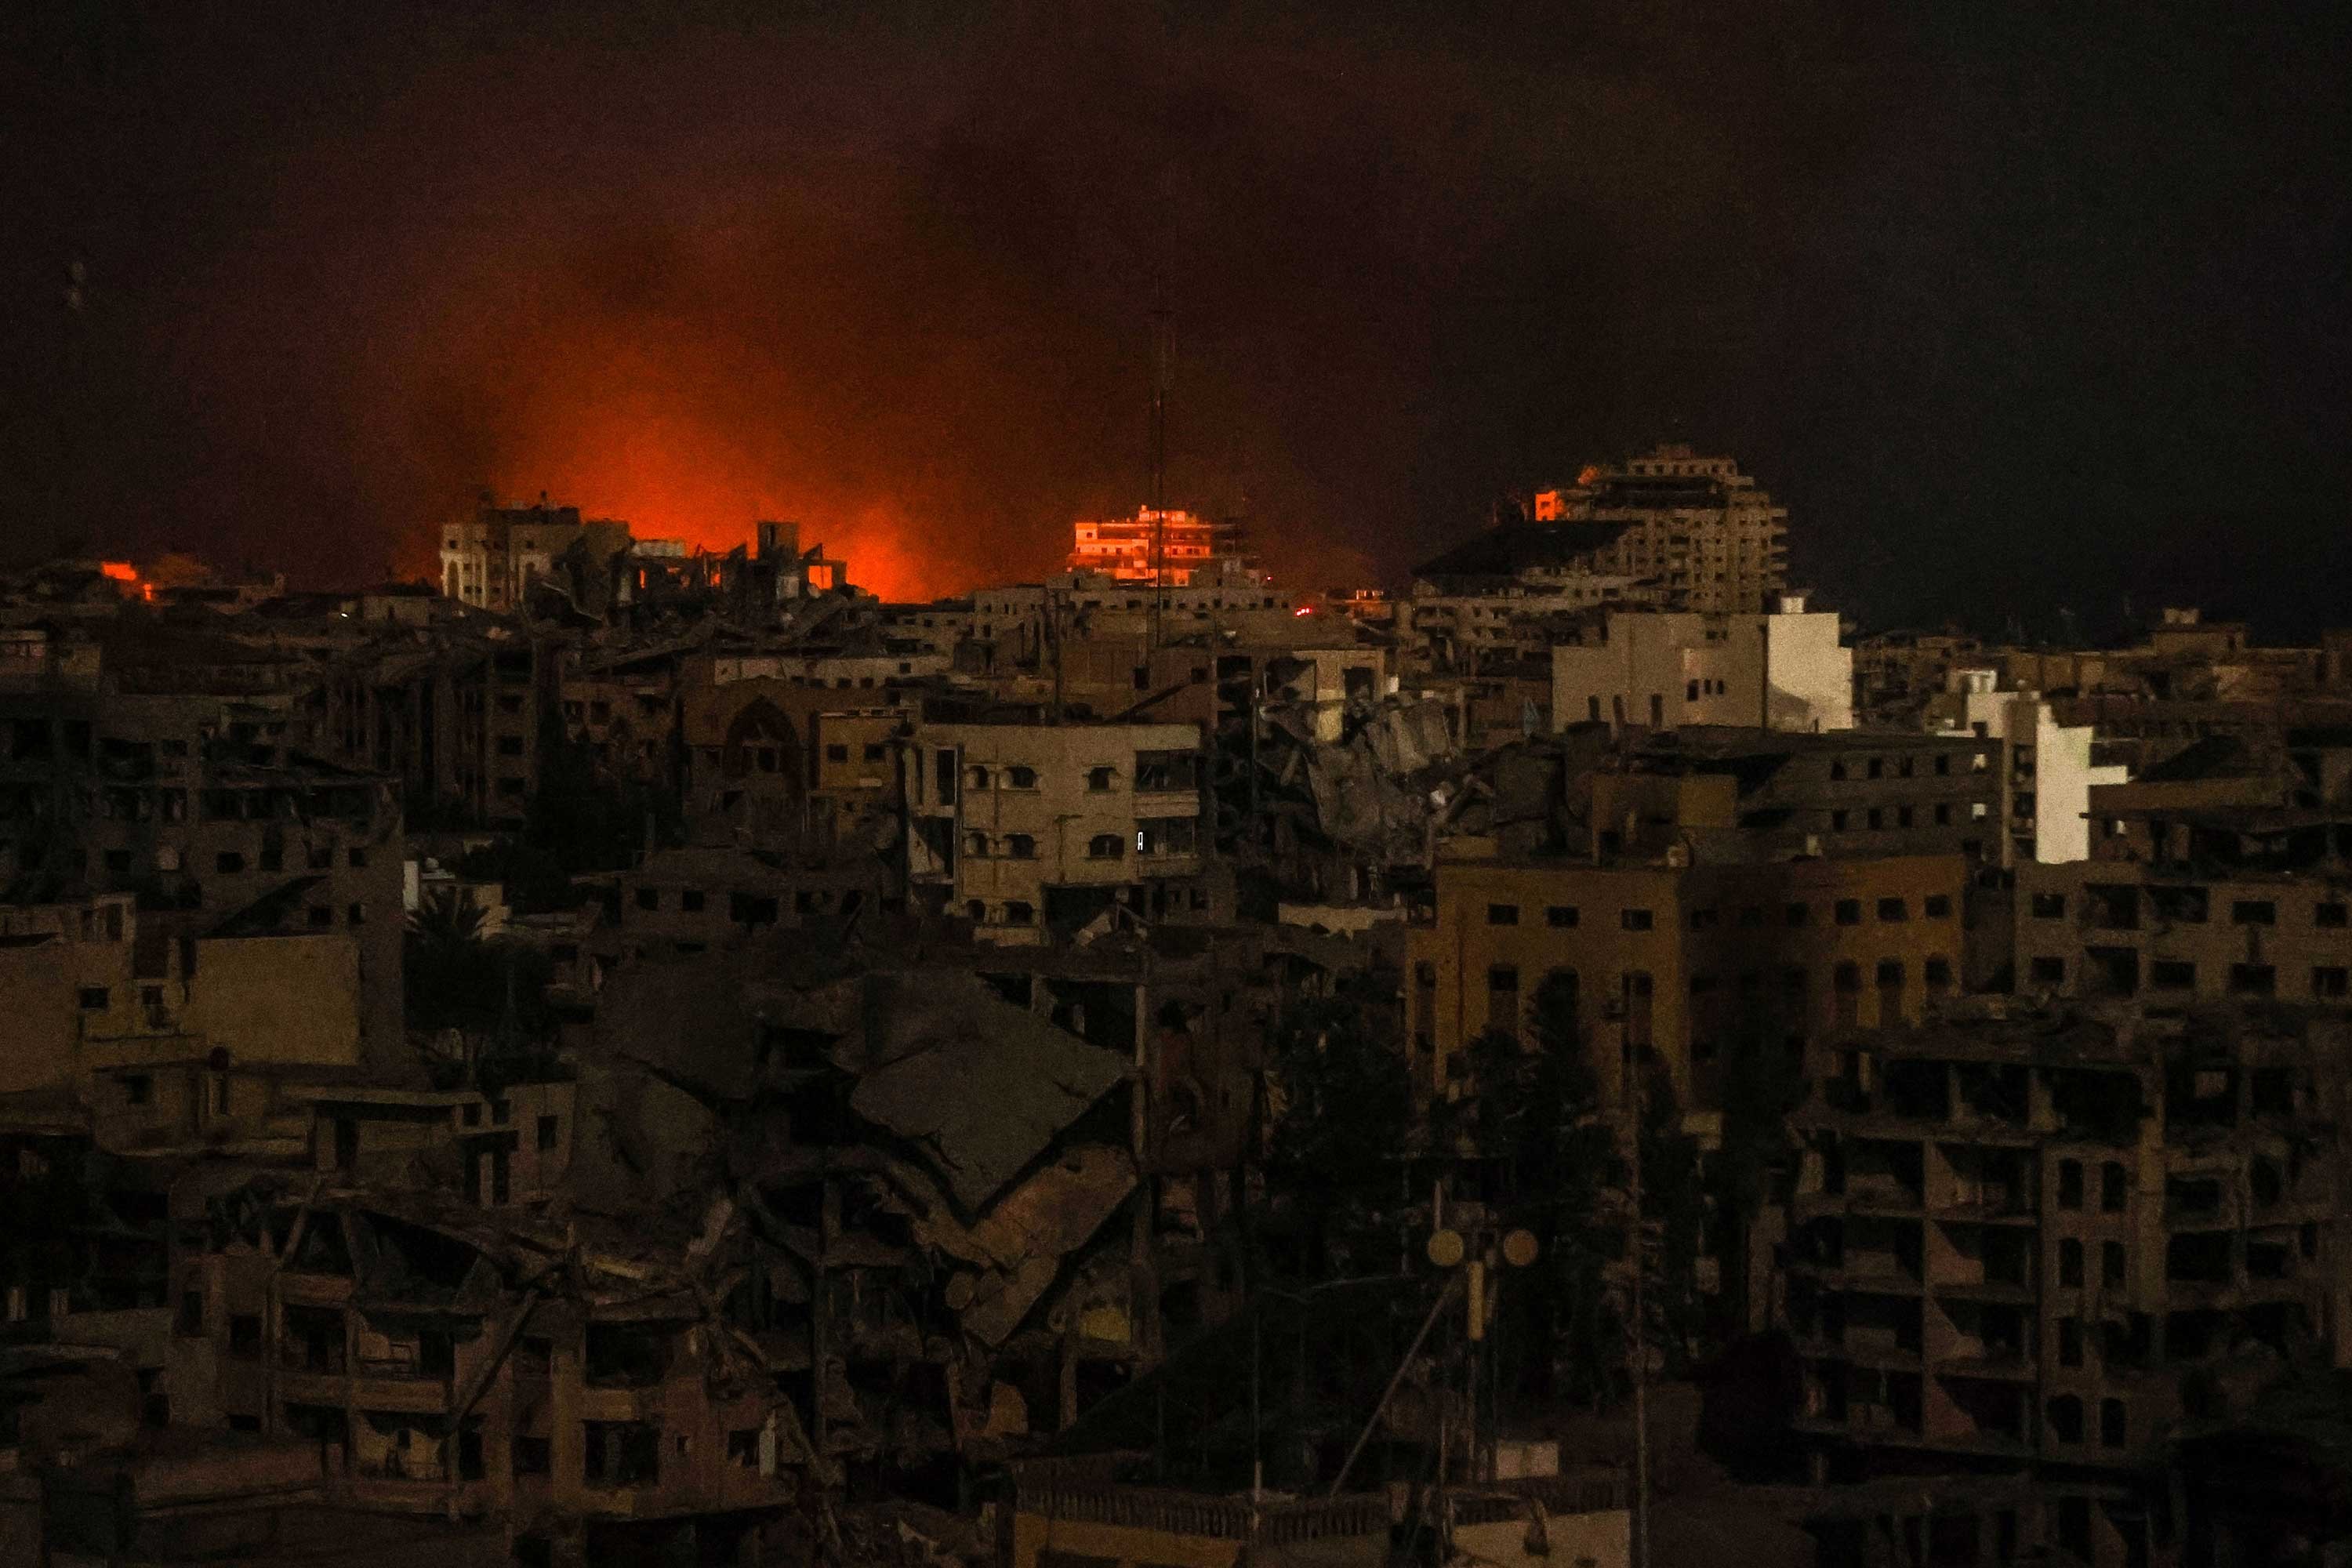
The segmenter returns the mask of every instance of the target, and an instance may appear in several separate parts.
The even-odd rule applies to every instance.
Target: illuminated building
[[[1531,518],[1536,524],[1620,524],[1609,536],[1595,535],[1591,569],[1599,574],[1629,575],[1663,589],[1668,608],[1748,614],[1766,610],[1786,584],[1785,508],[1780,507],[1728,458],[1701,458],[1686,445],[1667,444],[1622,465],[1589,467],[1573,486],[1543,490],[1534,497]]]
[[[551,574],[555,563],[576,544],[585,541],[592,554],[603,559],[630,546],[628,524],[614,520],[583,519],[577,507],[551,507],[543,496],[536,507],[502,508],[485,502],[472,521],[449,522],[443,529],[440,552],[442,593],[473,607],[505,613],[520,612],[530,583]]]
[[[1220,521],[1180,510],[1159,511],[1142,507],[1133,518],[1076,521],[1074,526],[1074,547],[1066,562],[1070,571],[1100,574],[1120,583],[1181,587],[1216,579],[1249,579],[1255,575],[1255,560],[1248,553],[1247,529],[1238,519]]]

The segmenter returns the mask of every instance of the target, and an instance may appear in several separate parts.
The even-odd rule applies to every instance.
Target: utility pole
[[[1630,1336],[1634,1422],[1635,1499],[1633,1568],[1649,1568],[1649,1467],[1646,1413],[1647,1344],[1643,1283],[1646,1271],[1646,1227],[1643,1214],[1642,1125],[1641,1098],[1635,1087],[1637,1067],[1631,1028],[1631,998],[1629,994],[1620,1001],[1621,1058],[1621,1096],[1627,1113],[1629,1144],[1630,1236],[1628,1253],[1632,1267]]]

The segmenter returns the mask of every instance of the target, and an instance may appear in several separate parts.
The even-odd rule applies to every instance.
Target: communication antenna
[[[1151,500],[1154,515],[1151,552],[1154,593],[1151,644],[1156,648],[1160,645],[1167,589],[1165,468],[1167,405],[1172,375],[1173,344],[1171,321],[1163,298],[1151,312],[1150,322],[1153,362],[1150,406],[1152,457]]]

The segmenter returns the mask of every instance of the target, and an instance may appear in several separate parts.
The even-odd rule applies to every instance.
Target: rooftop
[[[1633,525],[1627,523],[1588,521],[1553,523],[1510,523],[1486,531],[1414,569],[1413,576],[1438,581],[1470,580],[1510,581],[1531,570],[1568,565],[1580,557],[1610,546]]]

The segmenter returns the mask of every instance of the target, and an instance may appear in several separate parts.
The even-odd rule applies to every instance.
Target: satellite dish
[[[1502,1247],[1504,1258],[1513,1267],[1525,1268],[1536,1261],[1539,1249],[1538,1240],[1530,1231],[1522,1228],[1510,1231],[1503,1237]]]
[[[1460,1264],[1465,1254],[1464,1239],[1459,1233],[1450,1229],[1440,1229],[1430,1236],[1426,1249],[1427,1256],[1433,1264],[1444,1268],[1451,1268]]]

